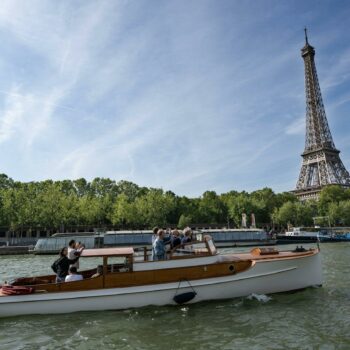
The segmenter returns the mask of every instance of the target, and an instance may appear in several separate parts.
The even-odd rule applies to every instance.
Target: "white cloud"
[[[305,134],[305,116],[296,119],[289,124],[285,129],[285,133],[288,135],[300,135]]]
[[[24,115],[24,106],[25,102],[30,100],[30,97],[23,98],[23,97],[17,94],[17,88],[13,88],[11,92],[7,97],[5,102],[5,106],[4,110],[0,112],[0,143],[2,143],[13,137],[21,126]]]

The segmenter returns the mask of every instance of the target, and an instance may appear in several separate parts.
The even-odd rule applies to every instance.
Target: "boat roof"
[[[82,257],[92,257],[111,256],[122,256],[133,255],[135,250],[131,247],[125,247],[123,248],[110,248],[90,249],[84,249],[81,254]]]

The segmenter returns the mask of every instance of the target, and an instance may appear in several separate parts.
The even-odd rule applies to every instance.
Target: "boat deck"
[[[293,259],[299,257],[303,257],[313,255],[315,254],[320,250],[316,249],[312,249],[301,251],[278,251],[273,248],[253,248],[250,252],[244,253],[239,253],[222,255],[220,260],[223,261],[236,259],[237,261],[242,260],[262,260],[285,259]]]

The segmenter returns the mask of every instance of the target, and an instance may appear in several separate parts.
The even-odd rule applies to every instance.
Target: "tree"
[[[151,189],[144,195],[140,197],[136,198],[135,203],[137,210],[141,216],[144,222],[148,227],[159,226],[165,226],[168,222],[168,218],[173,206],[173,198],[164,194],[163,190],[159,189]]]
[[[82,197],[86,195],[90,194],[90,183],[87,182],[85,178],[81,178],[74,180],[72,183],[76,193],[78,197]]]
[[[42,226],[51,229],[59,229],[63,222],[63,213],[64,195],[59,184],[50,182],[46,182],[43,190],[39,192],[37,199],[39,204],[39,220]]]
[[[118,194],[125,194],[129,201],[133,201],[140,195],[145,194],[145,188],[141,188],[137,185],[131,182],[122,180],[117,183],[117,190]]]
[[[108,178],[100,178],[98,177],[94,179],[93,180],[89,186],[90,194],[97,197],[103,197],[107,195],[107,194],[114,198],[117,196],[118,192],[118,187],[114,181]]]
[[[111,220],[113,224],[123,227],[128,226],[135,226],[139,224],[138,220],[139,216],[139,213],[137,213],[135,204],[130,202],[128,198],[125,194],[120,194],[117,198],[114,204],[113,210],[111,216]]]
[[[328,216],[332,225],[344,225],[346,226],[350,225],[350,201],[348,200],[346,201],[341,201],[338,203],[333,202],[328,205]]]
[[[227,210],[224,204],[221,200],[219,196],[213,191],[206,191],[200,200],[198,209],[199,211],[200,221],[204,223],[212,223],[210,224],[226,222]]]
[[[275,195],[274,202],[275,207],[279,208],[280,207],[285,203],[288,202],[294,202],[292,203],[298,202],[298,198],[292,193],[288,192],[281,192],[283,193],[278,193]]]
[[[286,202],[279,208],[275,208],[272,216],[275,223],[279,224],[286,227],[289,224],[296,226],[308,226],[312,225],[313,221],[313,216],[315,215],[314,208],[313,204],[297,202]]]
[[[278,224],[286,227],[289,224],[294,224],[296,221],[296,214],[295,203],[289,201],[285,203],[279,208],[275,208],[275,209],[272,216],[273,217],[273,221]]]
[[[340,223],[346,226],[350,226],[350,200],[345,200],[347,201],[343,201],[339,202],[339,209],[341,217],[341,221]]]
[[[240,227],[243,213],[247,214],[248,218],[253,212],[255,214],[259,209],[253,199],[252,200],[247,192],[244,191],[235,196],[232,196],[227,200],[228,212],[229,217],[233,222],[235,226]]]
[[[12,188],[14,184],[14,181],[5,174],[0,174],[0,189],[5,189]]]
[[[178,227],[182,229],[186,227],[191,225],[192,221],[192,220],[191,216],[186,216],[182,214],[181,215],[178,222]]]
[[[327,215],[328,207],[330,203],[338,203],[343,200],[347,200],[347,193],[344,188],[338,185],[330,185],[323,188],[320,193],[318,204],[319,211],[321,215]]]

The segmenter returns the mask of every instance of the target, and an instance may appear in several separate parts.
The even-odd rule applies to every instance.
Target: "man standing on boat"
[[[80,242],[78,243],[73,239],[69,241],[68,248],[68,253],[67,255],[68,259],[73,260],[78,256],[80,256],[81,253],[84,248],[84,247]],[[71,265],[75,267],[76,267],[77,271],[79,268],[79,261],[75,261],[77,262]]]
[[[154,244],[157,238],[157,234],[158,234],[159,229],[157,226],[153,228],[152,243],[152,260],[156,260],[155,259]]]
[[[160,229],[157,233],[157,237],[154,242],[153,245],[154,259],[152,260],[165,260],[166,258],[166,244],[169,244],[170,242],[170,237],[167,237],[165,240],[164,234],[165,236],[164,230]]]

